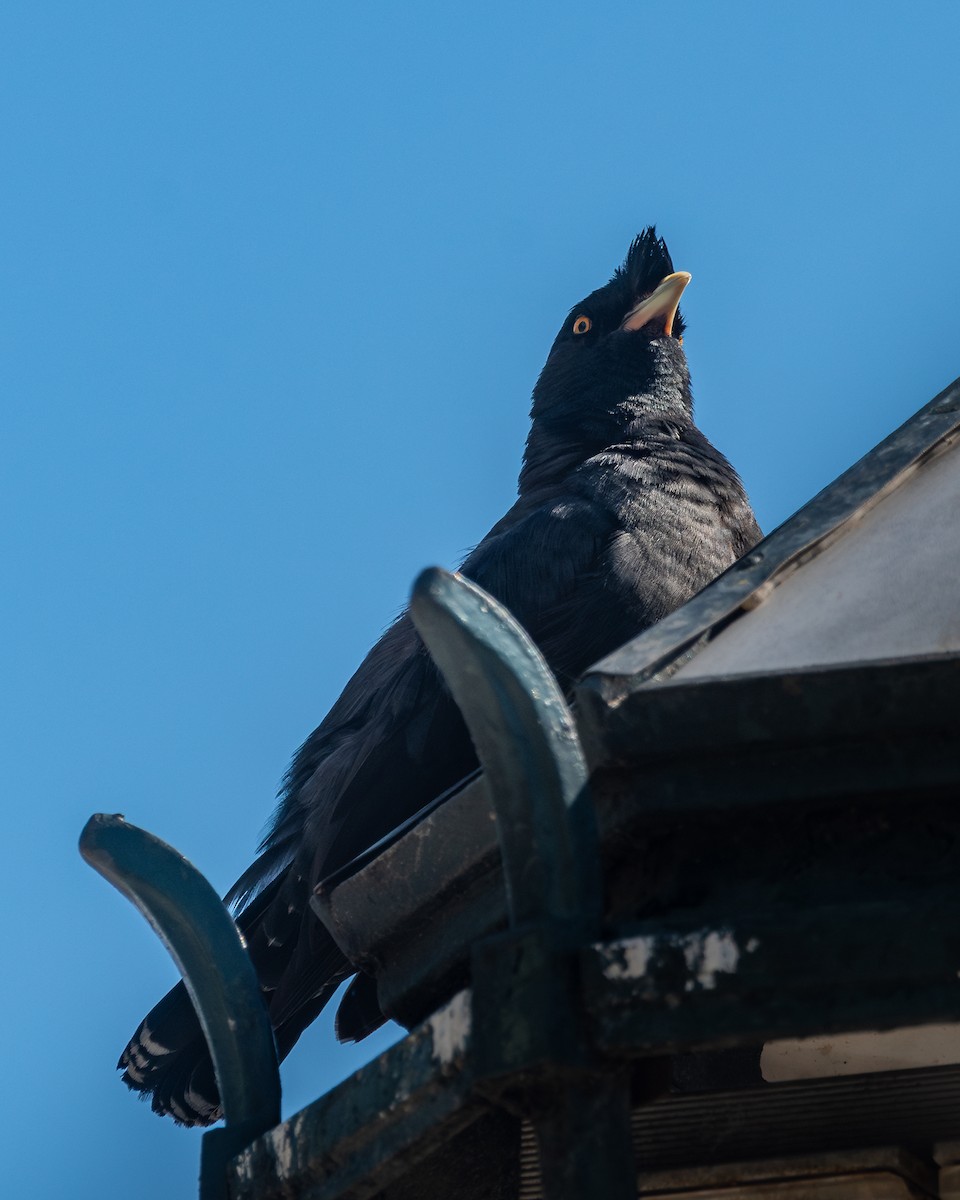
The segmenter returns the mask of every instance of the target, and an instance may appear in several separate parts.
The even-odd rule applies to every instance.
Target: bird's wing
[[[273,992],[270,1003],[273,1021],[280,1022],[326,987],[338,964],[330,961],[322,927],[309,915],[308,900],[317,882],[355,857],[472,769],[477,762],[463,722],[408,616],[397,621],[371,650],[322,724],[310,735],[296,755],[284,783],[283,799],[257,862],[245,872],[235,889],[251,897],[238,917],[263,985]]]
[[[254,897],[281,875],[282,882],[256,917],[257,932],[275,951],[301,937],[300,924],[309,893],[317,881],[353,858],[471,770],[477,762],[462,719],[408,616],[404,614],[373,647],[322,723],[301,746],[283,783],[283,798],[259,859],[241,878],[233,892]],[[588,663],[598,635],[585,620],[575,621],[584,589],[602,587],[599,555],[610,529],[610,521],[592,505],[574,496],[518,503],[463,563],[463,571],[509,607],[542,645],[548,659],[558,658],[561,670],[568,673],[586,653]]]
[[[624,612],[607,574],[607,556],[619,529],[616,517],[607,507],[573,490],[543,498],[539,504],[524,503],[513,521],[500,522],[463,563],[462,572],[506,606],[531,636],[565,688],[588,666],[635,631],[632,616]]]

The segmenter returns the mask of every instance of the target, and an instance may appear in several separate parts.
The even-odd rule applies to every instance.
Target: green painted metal
[[[929,887],[899,890],[895,899],[881,900],[869,896],[861,902],[772,906],[767,910],[722,915],[715,910],[707,920],[667,920],[639,922],[623,929],[621,937],[582,948],[582,1004],[589,1015],[587,1039],[613,1060],[736,1046],[758,1046],[773,1038],[836,1034],[863,1029],[877,1030],[960,1020],[960,895],[955,884],[932,881]]]
[[[415,1027],[469,982],[469,947],[477,940],[509,925],[495,815],[485,776],[481,776],[429,815],[355,874],[328,889],[326,880],[311,899],[311,905],[349,960],[375,974],[381,1010],[408,1028]],[[403,929],[424,930],[425,937],[405,938]]]
[[[482,763],[496,813],[511,923],[515,925],[537,919],[584,922],[599,919],[602,901],[596,822],[587,787],[587,770],[572,717],[554,677],[536,647],[506,609],[464,577],[433,568],[421,573],[414,586],[410,606],[411,616],[461,710]]]
[[[559,1081],[550,1098],[548,1119],[534,1117],[538,1143],[542,1195],[549,1200],[583,1200],[588,1197],[606,1200],[637,1200],[636,1168],[631,1127],[630,1077],[626,1069],[618,1072]]]
[[[482,1117],[490,1106],[474,1091],[469,1062],[472,1056],[473,1034],[469,998],[462,993],[403,1040],[276,1129],[270,1130],[240,1155],[230,1167],[232,1200],[285,1200],[309,1179],[310,1200],[359,1200],[376,1195],[445,1142]]]
[[[607,764],[590,781],[600,831],[610,917],[620,925],[638,916],[689,919],[697,926],[723,920],[732,912],[764,911],[775,903],[809,909],[854,898],[892,899],[902,887],[900,860],[935,863],[960,872],[953,807],[942,800],[960,794],[960,655],[831,667],[640,690],[604,718]],[[324,920],[352,961],[364,961],[375,975],[385,1009],[412,1028],[469,980],[470,946],[508,926],[491,795],[483,776],[323,898]],[[922,870],[923,887],[930,888],[932,864]]]
[[[422,573],[412,590],[411,615],[462,713],[476,747],[495,813],[511,929],[473,946],[471,1011],[476,1043],[470,1063],[480,1092],[499,1102],[507,1091],[536,1129],[546,1200],[581,1200],[588,1190],[615,1200],[632,1200],[636,1193],[626,1076],[598,1060],[584,1036],[576,949],[585,934],[598,931],[603,907],[597,824],[587,784],[587,769],[573,719],[556,680],[534,644],[508,611],[468,580],[435,568]]]
[[[956,737],[960,728],[960,654],[949,652],[915,658],[810,667],[784,671],[694,680],[636,689],[611,706],[598,676],[589,677],[577,688],[578,714],[585,739],[604,771],[628,774],[638,802],[636,812],[647,817],[652,809],[743,807],[756,803],[782,805],[802,797],[855,795],[956,786],[960,776]]]
[[[135,905],[153,927],[181,971],[211,1051],[224,1111],[225,1128],[209,1132],[204,1138],[201,1194],[208,1200],[226,1195],[225,1168],[227,1160],[280,1120],[280,1079],[273,1033],[253,968],[236,925],[218,895],[198,870],[169,845],[117,815],[95,814],[87,823],[80,837],[80,851],[85,860]]]

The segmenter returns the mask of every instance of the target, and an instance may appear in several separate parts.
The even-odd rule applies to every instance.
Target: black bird
[[[532,636],[565,689],[594,662],[674,610],[754,545],[761,535],[737,473],[695,426],[678,302],[690,276],[674,270],[666,245],[651,226],[635,239],[609,283],[573,306],[554,342],[533,392],[532,417],[515,504],[466,559],[460,570],[506,605]],[[269,1007],[282,1057],[353,969],[307,905],[312,888],[477,767],[476,756],[461,717],[407,615],[402,615],[371,650],[327,716],[298,751],[282,784],[278,809],[259,856],[230,893]],[[153,1109],[187,1124],[210,1124],[221,1115],[211,1061],[184,986],[180,983],[149,1013],[120,1058],[125,1083],[152,1098]],[[336,1030],[342,1041],[362,1037],[382,1022],[371,980],[358,975],[341,1003]]]

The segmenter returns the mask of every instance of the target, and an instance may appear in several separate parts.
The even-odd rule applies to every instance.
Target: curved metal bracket
[[[117,815],[97,814],[91,817],[81,834],[79,848],[84,859],[134,904],[155,930],[179,968],[201,1024],[213,1061],[227,1128],[219,1133],[238,1133],[226,1140],[238,1150],[280,1121],[280,1081],[275,1043],[255,972],[239,932],[221,899],[200,872],[172,847]]]
[[[601,885],[597,828],[587,786],[587,769],[570,710],[548,665],[523,629],[502,605],[462,576],[431,567],[415,581],[410,606],[411,617],[460,708],[487,777],[496,814],[511,925],[544,918],[567,922],[597,921],[601,913]]]

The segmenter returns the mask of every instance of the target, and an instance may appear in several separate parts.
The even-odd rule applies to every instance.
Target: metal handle
[[[280,1121],[280,1082],[275,1042],[255,972],[239,932],[223,902],[201,873],[172,847],[117,815],[97,814],[90,818],[81,835],[79,849],[85,860],[134,904],[158,934],[179,968],[201,1024],[213,1061],[227,1128],[242,1128],[248,1142]]]
[[[587,769],[571,713],[548,665],[523,629],[501,604],[463,577],[433,567],[420,574],[413,588],[410,614],[463,715],[487,777],[496,814],[511,925],[544,918],[578,922],[600,919],[601,889],[596,821],[587,786]]]

